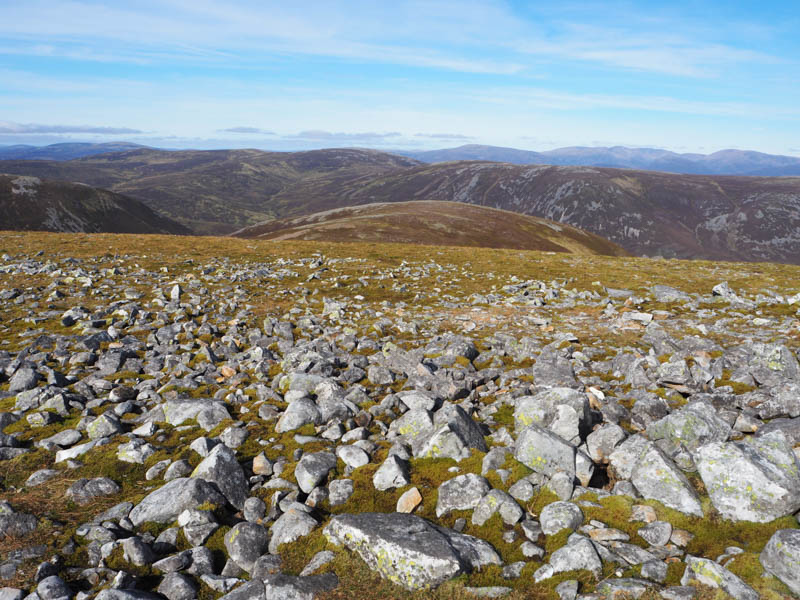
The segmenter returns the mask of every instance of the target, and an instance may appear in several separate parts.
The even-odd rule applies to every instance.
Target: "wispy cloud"
[[[341,132],[330,132],[322,130],[307,130],[295,134],[284,136],[284,139],[292,139],[310,141],[337,143],[346,142],[351,143],[355,142],[357,143],[362,142],[375,143],[402,137],[401,132],[388,132],[384,133],[370,132],[347,133]]]
[[[420,138],[424,138],[438,140],[462,140],[460,141],[475,140],[474,136],[467,135],[454,133],[416,133],[413,137]]]
[[[141,134],[143,131],[136,129],[124,127],[114,127],[91,125],[55,125],[30,123],[26,124],[22,124],[5,121],[0,121],[0,133],[5,134],[18,134],[22,135],[35,134],[93,134],[116,135]]]
[[[217,132],[224,133],[247,134],[270,135],[276,135],[275,132],[262,129],[256,127],[241,126],[237,127],[234,127],[222,129],[218,129]]]

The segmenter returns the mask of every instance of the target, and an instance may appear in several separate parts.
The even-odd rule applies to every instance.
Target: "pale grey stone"
[[[289,509],[275,521],[270,530],[271,537],[268,548],[271,554],[276,554],[281,544],[292,542],[302,537],[307,535],[317,527],[318,523],[313,517],[306,512],[304,506],[294,503]]]
[[[398,513],[362,513],[335,516],[324,530],[325,535],[331,543],[342,545],[358,553],[370,568],[378,572],[381,576],[410,590],[436,586],[461,573],[468,572],[493,564],[501,564],[500,557],[488,543],[473,537],[457,533],[410,514]]]
[[[685,559],[686,568],[681,580],[681,585],[701,584],[722,590],[737,600],[759,600],[760,596],[757,592],[738,577],[717,563],[708,559],[687,555]]]
[[[187,478],[179,478],[167,483],[144,498],[131,512],[129,518],[135,527],[147,522],[168,523],[176,519],[180,513],[187,509],[194,508],[206,502],[221,506],[225,504],[226,500],[214,487],[203,479]]]
[[[267,550],[269,542],[269,535],[266,529],[260,525],[253,523],[243,522],[235,525],[224,535],[224,543],[230,559],[245,572],[251,572],[256,560]]]
[[[800,462],[781,431],[773,431],[760,437],[750,438],[746,442],[714,443],[699,447],[695,454],[695,460],[699,472],[714,506],[725,518],[736,521],[742,520],[758,522],[768,522],[780,517],[795,513],[800,507]]]
[[[380,491],[384,491],[393,488],[404,487],[410,483],[410,471],[408,462],[391,453],[377,470],[373,476],[373,484],[376,489]]]
[[[539,515],[539,519],[543,533],[546,535],[552,535],[564,529],[569,529],[574,531],[584,522],[584,516],[581,508],[572,502],[558,501],[549,504],[544,507]]]
[[[701,504],[697,494],[686,477],[674,463],[658,448],[653,446],[646,452],[633,469],[631,481],[638,491],[644,498],[656,500],[668,507],[684,513],[702,517],[703,513]]]
[[[760,561],[765,570],[779,579],[796,595],[800,597],[800,530],[794,529],[783,529],[775,532],[766,545],[760,555]]]
[[[573,477],[575,476],[575,462],[576,448],[559,436],[535,424],[532,424],[523,429],[516,441],[514,455],[516,459],[536,472],[547,476],[551,476],[560,471],[564,472]]]
[[[241,510],[249,494],[249,483],[243,471],[236,458],[235,452],[223,444],[218,444],[211,452],[194,470],[191,477],[204,480],[215,485],[231,505]]]
[[[491,489],[489,482],[484,478],[472,473],[468,473],[443,482],[438,489],[438,496],[436,510],[436,516],[441,517],[454,510],[471,510],[477,507],[481,500]]]
[[[295,468],[295,477],[298,485],[303,492],[309,493],[316,487],[325,481],[329,472],[335,468],[337,463],[336,456],[332,453],[323,451],[314,453],[304,454]]]

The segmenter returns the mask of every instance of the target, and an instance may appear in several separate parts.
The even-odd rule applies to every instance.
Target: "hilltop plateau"
[[[274,220],[246,228],[232,234],[236,237],[278,240],[316,240],[334,242],[402,243],[520,249],[620,256],[628,255],[622,248],[604,239],[573,227],[538,218],[490,208],[453,202],[428,201],[371,204],[341,208],[299,217]]]
[[[3,598],[190,599],[417,599],[696,598],[781,599],[800,595],[800,361],[798,266],[593,256],[521,250],[169,236],[128,236],[7,232],[0,234],[0,575]]]

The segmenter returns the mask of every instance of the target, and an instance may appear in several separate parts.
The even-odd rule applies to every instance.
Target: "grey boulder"
[[[218,444],[210,453],[194,470],[191,477],[204,480],[215,485],[230,504],[240,510],[244,508],[244,504],[249,494],[249,486],[248,481],[236,458],[235,452],[223,444]]]
[[[530,424],[519,435],[515,445],[514,458],[536,472],[547,476],[551,476],[558,472],[563,472],[572,477],[575,476],[576,448],[558,435],[536,424]]]
[[[766,545],[760,555],[760,561],[765,570],[779,579],[796,595],[800,597],[800,530],[792,529],[785,529],[775,532]]]
[[[309,493],[326,479],[330,471],[336,467],[337,459],[333,453],[323,452],[304,454],[298,463],[295,470],[295,475],[298,485],[303,492]]]
[[[681,585],[700,584],[720,589],[737,600],[759,600],[760,596],[756,591],[745,583],[737,576],[712,560],[687,555],[685,559],[686,568],[681,579]]]
[[[708,444],[698,449],[693,457],[714,506],[725,518],[736,521],[768,522],[780,517],[795,513],[800,507],[800,463],[782,432],[776,431],[741,442]]]
[[[302,537],[307,535],[317,527],[318,523],[307,511],[308,507],[298,503],[293,503],[286,512],[277,519],[270,529],[271,537],[268,547],[270,554],[277,554],[279,547],[285,543],[290,543]]]
[[[257,559],[267,550],[269,539],[268,531],[263,526],[254,523],[242,522],[235,525],[224,535],[224,543],[229,557],[240,569],[250,573]]]
[[[437,518],[441,517],[454,510],[471,510],[477,507],[482,499],[491,489],[489,482],[484,478],[472,473],[468,473],[443,482],[439,487],[436,511]]]
[[[414,515],[399,513],[363,513],[359,514],[345,514],[334,517],[323,532],[330,543],[343,546],[358,553],[371,569],[376,571],[384,578],[410,590],[437,586],[451,578],[490,565],[500,565],[502,561],[493,548],[485,541],[441,527]]]
[[[136,527],[146,522],[168,523],[175,520],[184,510],[192,509],[207,502],[220,506],[225,504],[226,500],[212,485],[203,479],[193,478],[179,478],[171,481],[148,495],[135,507],[131,510],[129,518]]]
[[[564,501],[558,501],[546,505],[542,510],[539,516],[540,524],[543,532],[547,535],[552,535],[564,529],[569,529],[574,531],[584,522],[584,516],[582,511],[579,506],[573,503]]]
[[[683,513],[703,517],[703,512],[699,497],[684,474],[659,448],[652,446],[642,457],[634,468],[631,477],[631,481],[638,491],[644,498],[656,500],[667,506]]]

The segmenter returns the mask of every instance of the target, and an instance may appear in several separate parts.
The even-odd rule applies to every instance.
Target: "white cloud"
[[[21,135],[38,134],[90,134],[113,135],[121,135],[140,134],[145,132],[140,130],[126,127],[115,127],[92,125],[55,125],[28,123],[29,124],[22,124],[5,121],[0,121],[0,134],[17,134]]]
[[[237,127],[233,127],[221,129],[218,129],[217,132],[222,133],[251,134],[266,135],[276,135],[274,132],[258,128],[256,127],[241,126]]]

